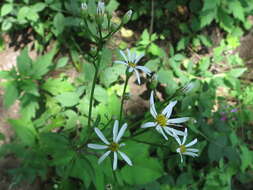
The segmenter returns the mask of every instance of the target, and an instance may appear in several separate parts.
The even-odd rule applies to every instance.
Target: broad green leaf
[[[232,1],[228,2],[228,6],[230,10],[234,17],[238,19],[243,22],[245,20],[244,9],[241,4],[240,1],[234,0],[230,0]]]
[[[123,74],[125,73],[125,67],[122,65],[115,65],[112,67],[107,67],[104,71],[103,69],[103,73],[102,71],[100,77],[102,83],[107,87],[109,87],[109,85],[116,81],[117,81],[118,77]]]
[[[69,59],[68,57],[63,57],[58,60],[56,68],[62,68],[63,67],[68,63]]]
[[[234,21],[232,17],[225,11],[221,8],[219,9],[218,10],[218,16],[220,27],[221,27],[225,30],[230,33],[234,27]]]
[[[13,128],[18,137],[20,138],[21,142],[25,144],[26,145],[32,145],[34,144],[36,139],[37,133],[33,126],[32,122],[27,121],[21,118],[22,119],[16,120],[9,120],[9,122]]]
[[[20,55],[17,58],[17,67],[20,74],[20,75],[25,76],[29,76],[30,70],[31,72],[32,63],[32,59],[29,57],[28,52],[28,48],[26,48],[22,50]]]
[[[65,27],[65,19],[63,14],[61,13],[57,13],[54,18],[53,22],[55,29],[55,34],[58,35],[62,33]]]
[[[157,159],[151,158],[146,158],[144,163],[142,160],[142,162],[134,163],[134,167],[133,165],[132,167],[127,165],[123,167],[121,171],[120,171],[123,178],[126,183],[133,185],[139,185],[148,183],[153,181],[157,179],[163,175],[162,173],[163,171],[161,166]]]
[[[94,92],[94,97],[97,101],[101,102],[105,102],[104,103],[108,101],[108,95],[106,90],[100,86],[98,85],[97,84]]]
[[[111,14],[113,12],[118,8],[119,4],[117,0],[110,0],[107,6],[106,7],[106,8]]]
[[[1,17],[2,17],[10,13],[13,9],[13,4],[4,4],[1,8]]]
[[[32,80],[26,79],[28,80],[25,80],[21,81],[19,85],[20,85],[20,88],[26,92],[26,93],[31,94],[35,96],[40,96],[38,89],[37,83]]]
[[[70,92],[74,91],[75,88],[73,86],[70,82],[63,78],[59,78],[53,79],[55,78],[50,78],[42,85],[42,89],[43,89],[49,92],[54,95],[56,95],[66,92]]]
[[[12,23],[9,19],[5,19],[2,23],[1,28],[3,31],[7,31],[8,30],[12,27]]]
[[[26,19],[25,21],[27,14],[28,16],[28,14],[30,10],[30,8],[26,6],[23,6],[23,7],[19,9],[17,17],[18,22],[21,23],[21,24],[26,22]]]
[[[172,71],[161,69],[160,70],[157,74],[158,78],[157,78],[160,83],[168,84],[172,84],[170,83],[174,82],[173,79],[174,78],[173,75]]]
[[[43,11],[47,5],[46,4],[42,2],[39,2],[33,5],[32,5],[31,9],[32,7],[33,11],[38,12]]]
[[[55,97],[56,99],[57,100],[58,100],[63,107],[70,107],[75,105],[78,104],[79,100],[79,97],[77,93],[73,92],[67,92],[63,93]]]
[[[210,24],[211,24],[211,22],[215,19],[216,15],[216,9],[214,10],[208,10],[201,12],[200,17],[200,24],[201,28],[202,28]]]
[[[112,54],[111,50],[105,47],[104,49],[103,47],[101,58],[100,66],[100,70],[103,70],[104,68],[108,68],[109,64],[110,66],[112,62]]]
[[[239,77],[248,69],[246,68],[235,68],[237,69],[233,69],[226,73],[227,76],[232,77],[238,78]]]
[[[12,82],[7,82],[6,86],[5,87],[5,91],[3,99],[3,103],[6,108],[9,108],[15,101],[18,98],[19,94],[19,93],[17,85],[15,81],[10,81]]]
[[[48,53],[44,55],[37,58],[35,62],[34,60],[32,67],[32,71],[31,71],[33,79],[41,79],[43,75],[44,75],[49,71],[49,67],[52,63],[53,58],[57,50],[55,47],[53,50],[52,50]]]

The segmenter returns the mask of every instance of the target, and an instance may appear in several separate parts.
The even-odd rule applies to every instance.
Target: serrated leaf
[[[23,143],[27,145],[32,145],[34,144],[36,139],[37,133],[32,124],[32,122],[29,122],[21,118],[22,119],[16,120],[9,120],[9,122],[13,128],[15,132],[22,142]]]
[[[232,0],[232,1],[228,3],[229,8],[234,17],[238,19],[243,22],[245,20],[244,9],[241,4],[240,1],[234,0]]]
[[[211,22],[215,19],[216,15],[216,9],[214,10],[208,10],[201,12],[200,17],[200,27],[202,28],[210,24],[211,24]]]
[[[3,101],[4,106],[7,108],[8,108],[14,103],[17,98],[18,98],[19,94],[17,87],[17,85],[15,81],[11,81],[13,82],[8,82],[5,87],[5,91]]]
[[[25,76],[29,76],[29,74],[31,70],[32,63],[32,59],[29,57],[28,52],[28,48],[26,48],[22,50],[20,55],[17,58],[17,67],[20,74],[21,75]]]
[[[52,63],[53,58],[56,52],[56,51],[55,47],[52,51],[44,55],[37,58],[34,62],[32,66],[32,70],[31,73],[33,74],[31,74],[33,79],[41,79],[43,75],[44,75],[49,71],[49,67]]]
[[[75,89],[71,83],[66,80],[62,78],[52,79],[54,78],[50,78],[42,85],[42,89],[43,89],[49,92],[54,95],[56,95],[66,92],[70,92],[75,90],[73,89]]]
[[[246,146],[241,146],[240,149],[241,147],[241,152],[242,154],[240,155],[241,159],[241,169],[244,173],[245,171],[250,165],[253,169],[253,152],[249,150]]]

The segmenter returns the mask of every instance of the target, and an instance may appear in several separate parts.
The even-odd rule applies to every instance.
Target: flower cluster
[[[189,143],[185,145],[187,138],[188,134],[187,129],[183,130],[179,129],[184,127],[181,124],[189,120],[189,117],[183,117],[175,118],[171,117],[172,115],[173,109],[177,103],[177,101],[171,101],[161,112],[157,112],[154,101],[154,91],[152,91],[150,97],[150,112],[153,117],[153,121],[148,122],[141,125],[141,128],[155,128],[156,131],[162,135],[165,140],[169,140],[168,136],[172,137],[178,142],[179,146],[175,151],[180,154],[181,162],[183,162],[183,158],[182,155],[188,155],[193,157],[197,156],[198,149],[190,148],[189,147],[197,143],[197,139],[195,139]],[[103,162],[110,154],[113,154],[113,170],[117,170],[118,160],[121,157],[128,165],[132,166],[132,162],[130,159],[121,149],[125,144],[120,142],[127,128],[126,122],[119,130],[119,123],[120,123],[117,119],[114,123],[112,134],[112,140],[108,141],[106,137],[103,134],[98,128],[94,128],[95,132],[99,138],[104,144],[96,144],[88,143],[88,148],[99,150],[106,150],[98,160],[99,164]],[[126,71],[127,79],[125,84],[127,84],[129,78],[134,72],[137,79],[138,84],[141,84],[140,75],[140,70],[147,75],[151,75],[151,71],[145,66],[137,65],[142,58],[143,58],[144,54],[137,55],[137,52],[132,52],[128,49],[125,51],[119,51],[123,59],[115,61],[115,63],[125,65],[126,67]],[[99,0],[97,8],[97,15],[102,17],[105,13],[105,4]],[[193,82],[185,86],[181,92],[188,93],[195,87]],[[125,15],[123,19],[123,23],[127,22],[131,18],[132,12],[130,9]],[[120,122],[121,120],[122,108],[124,99],[122,98],[121,108],[120,115]],[[82,3],[82,9],[85,10],[87,9],[87,5]],[[184,139],[181,142],[180,136]],[[178,129],[174,127],[179,127]],[[124,98],[124,92],[123,95]]]
[[[186,127],[183,133],[182,131],[173,128],[174,126],[179,127],[184,127],[180,124],[189,120],[189,117],[174,118],[170,118],[171,115],[174,107],[177,103],[177,101],[173,101],[168,104],[163,110],[160,114],[158,114],[155,107],[154,98],[154,93],[152,90],[150,98],[150,112],[154,119],[154,121],[152,122],[148,122],[144,124],[140,127],[145,128],[155,127],[156,131],[161,134],[167,141],[168,139],[167,135],[174,137],[174,139],[178,142],[179,146],[176,151],[180,154],[181,158],[181,162],[182,160],[183,162],[182,155],[187,155],[195,157],[197,154],[191,152],[198,152],[198,150],[196,149],[187,149],[185,148],[194,145],[197,141],[197,139],[186,145],[184,145],[185,142],[188,135]],[[181,143],[179,136],[183,136],[183,140]]]

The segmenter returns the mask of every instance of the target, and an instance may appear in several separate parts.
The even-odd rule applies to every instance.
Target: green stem
[[[129,79],[131,75],[127,73],[126,74],[126,78],[123,91],[121,102],[120,112],[119,125],[121,125],[122,116],[123,112],[123,106],[125,97],[126,89]]]
[[[97,68],[99,67],[95,67],[95,72],[92,85],[90,97],[89,106],[88,121],[88,127],[90,130],[91,126],[91,121],[92,109],[93,105],[92,102],[93,104],[93,99],[95,88],[96,83],[99,69]]]

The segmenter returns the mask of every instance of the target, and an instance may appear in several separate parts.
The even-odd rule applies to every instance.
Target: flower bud
[[[124,16],[122,20],[123,25],[124,24],[128,23],[131,18],[133,12],[134,11],[131,10],[127,11],[127,12]]]
[[[194,82],[191,82],[189,83],[182,88],[183,93],[188,93],[192,91],[192,90],[195,86]]]
[[[98,2],[97,11],[97,15],[101,16],[102,15],[104,14],[105,10],[105,6],[104,2],[100,1]]]

